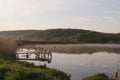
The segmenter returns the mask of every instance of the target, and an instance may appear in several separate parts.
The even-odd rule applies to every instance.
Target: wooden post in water
[[[17,52],[16,54],[16,58],[17,60],[19,56]]]
[[[29,56],[29,55],[30,54],[26,53],[26,57],[28,60]]]
[[[120,69],[118,69],[115,73],[115,80],[120,80]]]

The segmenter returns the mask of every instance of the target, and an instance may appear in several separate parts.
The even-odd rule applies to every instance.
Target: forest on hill
[[[52,42],[70,43],[120,43],[120,33],[105,33],[93,31],[78,29],[50,29],[46,30],[25,30],[9,31],[1,31],[0,33],[0,37],[3,38],[12,38],[22,40],[33,41],[37,41]]]

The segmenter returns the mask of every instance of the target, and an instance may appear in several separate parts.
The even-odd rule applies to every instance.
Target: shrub
[[[6,66],[1,66],[0,69],[0,78],[1,80],[5,80],[6,73],[11,70],[10,69],[10,68]]]
[[[8,58],[7,59],[2,57],[2,59],[0,56],[0,80],[70,80],[70,78],[69,74],[63,72],[55,69],[51,69],[46,67],[46,65],[41,67],[40,66],[36,66],[33,64],[26,62],[21,62],[14,60],[12,60]]]
[[[93,76],[88,77],[81,80],[113,80],[111,79],[103,73],[98,73],[100,74],[97,74]]]

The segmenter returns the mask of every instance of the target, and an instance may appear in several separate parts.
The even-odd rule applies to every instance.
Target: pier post
[[[115,73],[115,80],[120,80],[120,69],[118,69]]]

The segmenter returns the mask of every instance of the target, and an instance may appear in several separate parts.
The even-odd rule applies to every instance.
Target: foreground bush
[[[92,76],[82,79],[83,80],[113,80],[111,79],[103,73],[99,73],[99,74]]]
[[[45,66],[46,67],[42,66],[43,67],[39,66],[35,66],[32,64],[25,62],[21,62],[17,61],[7,58],[2,55],[0,55],[0,80],[70,80],[70,75],[61,71],[53,69],[48,68]]]

